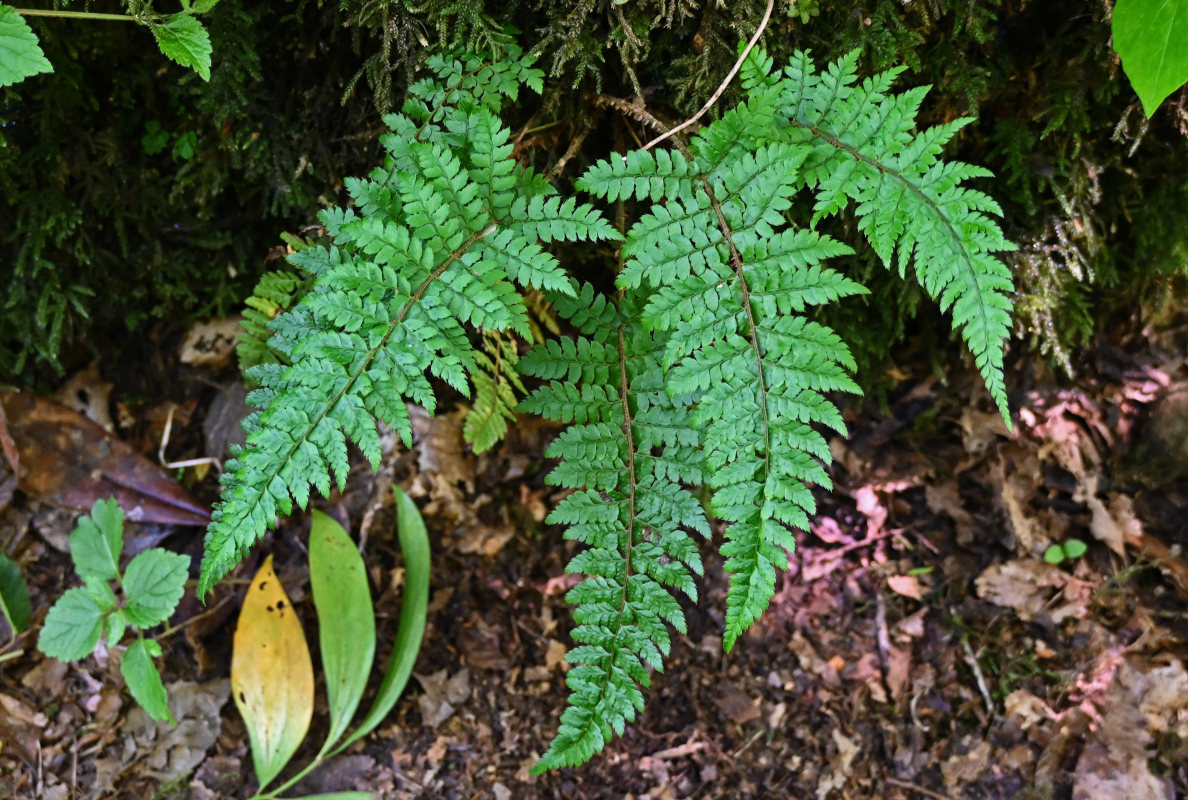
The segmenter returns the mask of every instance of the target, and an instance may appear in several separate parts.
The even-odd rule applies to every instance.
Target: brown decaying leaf
[[[97,499],[115,497],[130,522],[205,526],[209,521],[209,510],[156,466],[98,425],[70,409],[25,393],[0,390],[0,400],[7,412],[8,424],[22,467],[19,477],[19,489],[40,501],[86,512]]]

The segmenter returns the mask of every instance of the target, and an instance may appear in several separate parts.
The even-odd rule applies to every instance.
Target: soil
[[[1156,455],[1176,452],[1175,404],[1187,352],[1182,333],[1136,331],[1086,355],[1076,383],[1056,379],[1031,357],[1011,370],[1014,429],[1009,432],[976,382],[957,365],[940,377],[929,364],[903,367],[886,402],[849,412],[850,437],[832,441],[834,490],[817,492],[819,507],[765,616],[728,654],[721,649],[726,580],[713,546],[702,547],[707,569],[698,603],[685,603],[689,636],[676,636],[664,673],[653,676],[645,712],[586,766],[532,777],[528,770],[547,746],[566,701],[564,654],[571,622],[563,595],[576,580],[563,569],[576,547],[543,520],[561,493],[546,484],[545,448],[558,429],[523,418],[494,452],[475,456],[461,442],[461,410],[417,420],[418,449],[394,449],[378,476],[360,463],[344,492],[318,504],[362,536],[379,618],[381,669],[394,634],[404,576],[389,488],[397,483],[421,506],[434,547],[428,626],[413,681],[379,730],[315,772],[286,796],[359,790],[384,798],[794,798],[811,799],[1188,798],[1188,563],[1188,482],[1170,466],[1149,474]],[[33,628],[14,640],[0,621],[0,798],[246,798],[256,787],[245,727],[228,695],[231,642],[239,601],[264,554],[270,555],[314,642],[303,514],[284,521],[203,606],[188,596],[173,618],[161,663],[179,727],[151,722],[125,692],[112,655],[102,650],[80,663],[62,664],[38,653],[35,634],[53,600],[73,583],[64,541],[77,516],[20,492],[0,502],[0,542],[23,567],[33,599]],[[235,370],[176,366],[169,459],[197,458],[225,445],[204,424]],[[116,391],[111,405],[121,438],[155,460],[167,407]],[[201,554],[201,528],[139,525],[128,536],[193,555]],[[322,694],[310,735],[294,763],[313,757],[327,724]],[[200,480],[191,467],[184,474],[195,496],[209,503],[218,491],[214,470]],[[1044,552],[1073,538],[1089,544],[1085,555],[1049,564]]]

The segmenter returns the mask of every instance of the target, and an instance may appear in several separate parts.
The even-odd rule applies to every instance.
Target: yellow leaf
[[[314,702],[314,679],[310,653],[300,621],[273,569],[271,555],[256,575],[245,598],[234,637],[231,678],[234,699],[248,729],[255,769],[262,789],[280,772],[299,747],[309,728]]]

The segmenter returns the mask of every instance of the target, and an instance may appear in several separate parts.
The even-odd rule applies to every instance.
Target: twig
[[[909,782],[892,777],[886,777],[885,780],[888,784],[912,791],[935,800],[951,800],[948,796],[928,789]]]
[[[160,464],[167,469],[178,469],[206,465],[214,465],[218,471],[222,473],[222,466],[220,461],[213,457],[204,457],[172,462],[167,461],[165,456],[167,446],[170,440],[174,414],[176,408],[176,404],[170,404],[158,453]]]
[[[765,13],[757,29],[730,71],[714,93],[705,104],[694,116],[643,146],[642,150],[649,150],[660,142],[693,124],[711,108],[718,99],[735,76],[751,52],[768,23],[774,6],[774,0],[767,0]]]
[[[984,700],[989,715],[994,716],[995,712],[994,703],[991,697],[984,675],[970,646],[968,640],[963,638],[962,643],[966,656],[966,662],[974,673],[978,686]]]

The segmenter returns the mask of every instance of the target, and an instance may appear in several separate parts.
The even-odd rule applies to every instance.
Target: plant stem
[[[23,16],[37,16],[73,19],[82,19],[116,21],[137,22],[136,18],[123,14],[113,14],[89,12],[80,12],[43,9],[19,9],[13,9]]]

